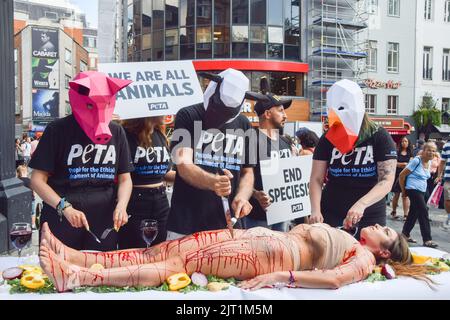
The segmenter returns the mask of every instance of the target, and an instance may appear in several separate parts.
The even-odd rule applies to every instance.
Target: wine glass
[[[32,236],[32,229],[30,223],[14,223],[10,231],[10,237],[11,241],[16,249],[18,249],[18,257],[19,257],[18,261],[20,262],[21,258],[21,254],[22,250],[26,245],[30,243]]]
[[[142,235],[143,240],[147,243],[147,248],[149,248],[151,244],[155,239],[157,237],[158,231],[158,224],[157,220],[151,219],[145,219],[141,221],[140,228]]]

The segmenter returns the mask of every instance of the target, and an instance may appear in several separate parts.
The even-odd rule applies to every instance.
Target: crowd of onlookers
[[[417,241],[409,236],[409,233],[418,219],[421,232],[425,242],[431,236],[430,219],[428,210],[430,197],[435,189],[439,185],[444,185],[444,182],[449,180],[445,173],[445,167],[450,161],[447,154],[450,144],[445,141],[430,139],[426,142],[420,138],[414,146],[407,137],[403,137],[398,144],[396,179],[391,191],[387,198],[388,202],[391,206],[392,210],[389,216],[393,219],[406,221],[402,232],[408,236],[408,241],[415,244]],[[446,230],[450,229],[450,208],[446,208],[445,203],[447,199],[445,187],[443,191],[438,202],[438,208],[447,210],[448,217],[443,226]],[[401,198],[403,215],[400,215],[397,211],[400,198]],[[407,218],[411,215],[410,219]]]
[[[28,164],[39,142],[39,137],[30,137],[24,133],[22,139],[17,138],[15,141],[15,154],[16,172],[16,176],[23,181],[25,187],[29,188],[31,191],[30,182],[30,175],[31,171]],[[33,229],[36,229],[36,212],[41,205],[37,204],[35,194],[32,190],[32,203],[31,207],[32,211],[32,225]]]

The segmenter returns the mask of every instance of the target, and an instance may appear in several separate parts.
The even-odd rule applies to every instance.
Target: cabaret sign
[[[366,79],[364,82],[367,87],[371,89],[399,89],[400,85],[401,87],[401,82],[399,81],[397,82],[390,80],[386,82],[373,79]]]
[[[309,195],[309,184],[312,166],[312,156],[299,156],[301,157],[279,158],[265,160],[260,162],[262,180],[264,192],[270,197],[272,203],[267,209],[267,219],[268,225],[291,220],[309,215],[311,211],[311,207]]]
[[[180,108],[203,102],[203,95],[192,61],[171,61],[169,62],[146,62],[124,63],[106,63],[98,65],[99,71],[106,73],[110,77],[130,80],[134,81],[132,83],[117,93],[114,113],[122,119],[142,118],[143,117],[172,115],[177,113]]]

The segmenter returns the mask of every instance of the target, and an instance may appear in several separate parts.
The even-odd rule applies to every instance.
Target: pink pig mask
[[[78,74],[69,84],[70,88],[69,93],[69,99],[74,117],[82,129],[94,144],[107,144],[112,136],[109,126],[115,106],[116,98],[116,93],[133,81],[108,77],[106,74],[94,71],[86,71]]]

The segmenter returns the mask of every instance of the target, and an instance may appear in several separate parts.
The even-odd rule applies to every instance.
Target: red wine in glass
[[[19,261],[20,263],[21,253],[22,249],[28,244],[30,243],[32,236],[32,232],[31,225],[28,223],[14,223],[10,231],[10,237],[11,241],[16,249],[18,249],[18,253]]]
[[[141,225],[140,228],[142,233],[142,237],[145,242],[146,242],[147,246],[147,248],[149,248],[151,244],[155,239],[157,237],[158,231],[158,224],[156,220],[150,219],[146,219],[141,221]]]

